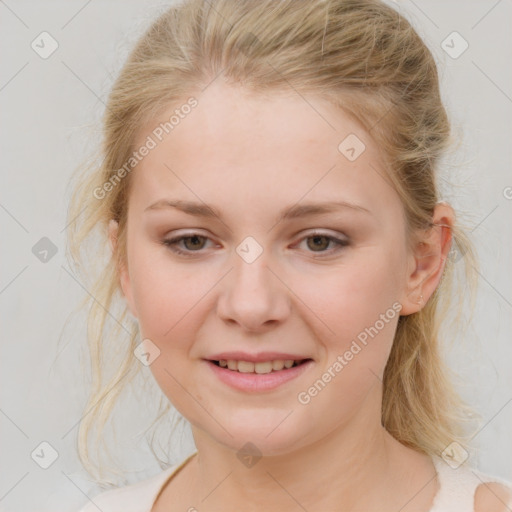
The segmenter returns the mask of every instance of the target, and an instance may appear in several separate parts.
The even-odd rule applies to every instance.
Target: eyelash
[[[200,253],[202,250],[194,251],[186,251],[177,247],[177,244],[183,240],[193,238],[197,236],[203,238],[209,239],[209,238],[199,233],[192,233],[161,241],[162,243],[170,249],[174,253],[190,257],[195,253]],[[335,237],[334,236],[319,232],[314,232],[302,238],[299,242],[301,242],[310,238],[319,237],[324,237],[333,242],[338,246],[334,251],[323,251],[317,252],[322,256],[314,256],[317,258],[322,258],[324,254],[331,255],[333,252],[336,253],[340,251],[345,247],[351,244],[348,240]],[[311,252],[315,255],[315,250]]]

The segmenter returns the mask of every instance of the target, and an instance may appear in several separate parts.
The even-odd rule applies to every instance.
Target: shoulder
[[[120,509],[124,512],[138,512],[151,510],[158,495],[166,483],[193,457],[197,454],[197,450],[180,462],[173,465],[166,469],[148,478],[126,486],[115,488],[102,492],[88,501],[78,512],[113,512],[119,512]]]
[[[487,482],[479,485],[475,492],[475,499],[474,512],[509,512],[512,507],[512,489],[509,487],[497,482]]]
[[[103,491],[91,498],[78,512],[105,512],[117,512],[122,509],[125,512],[137,512],[150,509],[155,498],[160,489],[165,482],[175,471],[178,466],[175,465],[151,477],[132,484]]]
[[[136,492],[131,485],[126,487],[113,489],[102,492],[89,500],[78,512],[98,512],[99,509],[103,512],[113,512],[122,508],[130,511],[134,498],[140,497],[140,489]]]

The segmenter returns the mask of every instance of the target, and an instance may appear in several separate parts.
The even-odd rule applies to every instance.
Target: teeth
[[[274,371],[278,371],[283,369],[284,367],[284,361],[282,360],[274,360],[276,361],[272,361],[272,368]]]
[[[219,366],[243,373],[248,373],[267,374],[273,371],[279,371],[285,368],[291,368],[296,362],[297,364],[301,361],[287,360],[277,360],[253,363],[254,362],[230,360],[219,360]]]
[[[238,364],[238,371],[242,373],[251,373],[253,372],[258,369],[255,367],[261,367],[261,363],[256,363],[242,361],[238,361],[237,366]],[[257,370],[256,373],[258,373]]]

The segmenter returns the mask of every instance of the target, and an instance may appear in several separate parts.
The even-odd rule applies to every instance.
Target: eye
[[[191,253],[198,252],[204,247],[204,241],[209,240],[209,238],[202,235],[198,233],[191,233],[177,237],[171,239],[163,240],[163,244],[168,247],[174,252],[178,254],[185,255],[190,255]],[[185,250],[177,246],[180,242],[184,242]]]
[[[349,246],[349,240],[344,238],[339,238],[332,235],[320,232],[314,232],[305,237],[301,239],[301,243],[305,241],[308,248],[312,250],[310,252],[319,253],[322,255],[325,253],[330,254],[333,252],[338,252],[344,247]],[[330,250],[326,250],[330,244],[334,244],[334,249]]]
[[[300,243],[305,241],[310,252],[319,253],[321,258],[325,253],[329,254],[340,251],[344,247],[349,245],[348,239],[341,238],[328,234],[320,232],[314,232],[301,239]],[[189,233],[184,235],[161,241],[162,243],[175,253],[181,255],[190,256],[194,253],[199,253],[205,246],[206,241],[211,239],[198,233]],[[335,245],[334,249],[326,250],[331,244]],[[183,242],[183,246],[178,246]]]

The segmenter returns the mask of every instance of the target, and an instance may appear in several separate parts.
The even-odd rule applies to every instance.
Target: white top
[[[503,479],[489,475],[463,465],[455,469],[450,466],[440,457],[434,456],[432,460],[436,470],[439,484],[439,489],[434,499],[432,508],[427,512],[474,512],[474,498],[476,489],[481,483],[498,482],[512,489],[512,483]],[[120,512],[150,512],[160,492],[167,483],[198,451],[195,451],[181,462],[172,466],[150,478],[130,485],[105,491],[91,500],[77,512]]]

